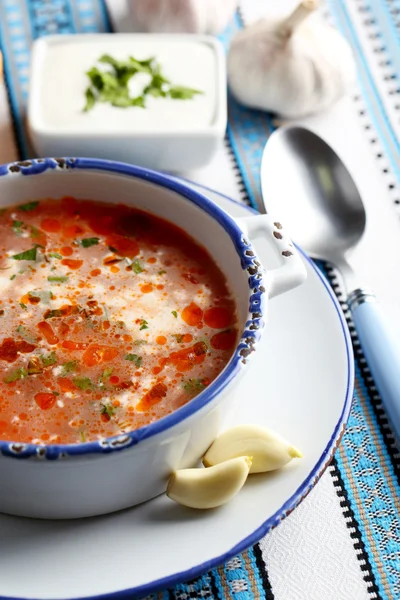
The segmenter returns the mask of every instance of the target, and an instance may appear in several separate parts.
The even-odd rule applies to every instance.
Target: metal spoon
[[[361,197],[350,174],[341,160],[328,144],[311,131],[299,126],[288,126],[279,129],[271,135],[265,147],[261,169],[262,197],[259,211],[279,215],[294,240],[313,257],[329,261],[341,271],[346,286],[347,300],[363,351],[379,392],[392,422],[395,431],[400,439],[400,343],[394,337],[380,309],[373,292],[362,287],[347,260],[348,253],[360,240],[365,230],[366,214]]]

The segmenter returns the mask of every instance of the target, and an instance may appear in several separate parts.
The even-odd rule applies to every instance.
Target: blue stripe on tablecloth
[[[74,20],[74,16],[71,4],[68,0],[53,0],[51,4],[42,0],[29,0],[26,5],[29,13],[31,29],[31,36],[32,40],[48,35],[55,34],[67,34],[76,32],[76,28]]]
[[[83,33],[95,33],[99,31],[99,24],[102,24],[100,30],[103,31],[111,31],[111,26],[105,4],[103,0],[99,2],[90,3],[86,0],[75,0],[77,14],[79,19],[78,24],[78,29]]]
[[[373,123],[395,174],[400,183],[400,164],[399,160],[400,152],[400,143],[388,117],[381,97],[366,59],[363,52],[362,47],[344,1],[342,0],[328,0],[329,7],[338,27],[348,39],[354,51],[358,69],[360,87],[363,94],[363,98],[368,109]],[[376,2],[373,7],[377,9],[378,4]]]
[[[229,119],[227,131],[228,138],[236,161],[240,169],[244,183],[247,189],[249,200],[252,207],[257,209],[259,205],[259,199],[261,196],[261,188],[258,170],[262,154],[263,144],[260,144],[260,133],[265,131],[265,142],[270,132],[268,116],[264,113],[250,110],[238,104],[229,93],[228,102],[228,107]],[[242,26],[241,20],[238,13],[232,23],[220,38],[226,49],[227,49],[233,36]]]
[[[224,599],[224,587],[222,581],[221,576],[217,568],[211,572],[214,582],[215,590],[217,592],[218,596],[221,600]]]
[[[399,563],[398,551],[400,542],[399,504],[400,488],[397,482],[392,464],[386,451],[383,438],[378,426],[375,414],[368,399],[368,391],[362,379],[358,365],[356,365],[356,390],[352,410],[341,446],[336,455],[337,464],[344,482],[349,500],[360,529],[365,546],[370,558],[371,566],[377,585],[396,598],[400,598]]]
[[[172,589],[157,594],[157,600],[190,600],[190,598],[196,598],[200,599],[202,598],[210,600],[219,598],[223,600],[224,596],[219,594],[216,590],[212,574],[206,574],[196,579],[182,584],[179,584]],[[152,594],[150,597],[146,595],[146,599],[155,597]]]
[[[25,31],[25,26],[21,4],[18,0],[4,0],[0,5],[0,48],[3,53],[5,78],[9,99],[17,145],[20,157],[27,157],[28,153],[28,147],[21,117],[21,112],[24,100],[26,100],[28,91],[28,72],[21,73],[21,70],[16,63],[13,67],[15,46],[19,48],[23,47],[29,56],[30,39],[27,38]]]
[[[217,581],[219,577],[219,588],[224,591],[222,598],[233,598],[237,600],[248,600],[249,597],[255,597],[251,593],[251,589],[243,555],[240,555],[230,560],[222,567],[218,571],[218,575],[214,575]]]
[[[399,20],[399,25],[397,28],[390,10],[396,8],[400,11],[400,3],[393,0],[390,3],[393,6],[389,7],[388,0],[384,0],[376,7],[379,10],[374,10],[374,14],[378,22],[378,25],[383,35],[383,38],[387,47],[393,65],[397,74],[397,81],[400,75],[400,17]]]
[[[84,1],[85,2],[77,2],[76,11],[76,20],[79,25],[81,33],[96,33],[98,30],[97,19],[97,15],[93,6],[88,4]]]

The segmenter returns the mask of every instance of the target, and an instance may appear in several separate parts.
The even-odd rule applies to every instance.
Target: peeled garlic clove
[[[327,108],[350,90],[356,79],[355,63],[350,45],[338,31],[320,21],[308,18],[318,6],[317,0],[303,0],[290,16],[285,19],[263,19],[245,28],[234,36],[229,50],[227,67],[229,85],[232,93],[240,103],[253,108],[270,111],[283,117],[291,119],[309,115]]]
[[[176,471],[170,478],[167,489],[167,496],[178,503],[188,507],[199,509],[207,509],[217,507],[227,502],[240,491],[246,480],[251,466],[251,458],[247,456],[241,456],[223,462],[207,469],[201,468],[184,469]]]
[[[290,462],[294,458],[298,458],[302,457],[301,452],[291,445],[278,434],[267,428],[254,425],[241,425],[232,428],[223,433],[216,439],[208,450],[203,459],[203,464],[207,467],[218,464],[233,458],[246,455],[252,457],[252,464],[250,469],[250,473],[257,473],[270,471],[278,469]]]

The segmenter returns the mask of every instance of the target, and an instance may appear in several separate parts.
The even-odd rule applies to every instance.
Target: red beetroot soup
[[[237,317],[236,306],[224,276],[208,253],[181,229],[157,217],[126,206],[63,198],[58,200],[35,201],[1,210],[0,218],[0,439],[45,444],[86,442],[130,431],[151,423],[184,405],[208,386],[226,366],[237,343]]]

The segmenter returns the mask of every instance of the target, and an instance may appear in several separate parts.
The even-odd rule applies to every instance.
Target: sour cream
[[[33,74],[38,80],[36,111],[36,119],[48,128],[67,133],[78,130],[82,133],[95,131],[100,127],[103,132],[130,131],[177,131],[189,128],[200,130],[211,123],[215,117],[217,86],[217,63],[214,48],[205,42],[191,41],[188,36],[171,37],[169,36],[135,36],[112,35],[76,36],[60,36],[54,43],[43,45],[40,69]],[[98,58],[107,53],[117,60],[126,60],[131,56],[141,61],[154,56],[161,67],[162,73],[172,84],[193,88],[204,92],[187,100],[146,97],[146,109],[138,107],[119,108],[107,103],[97,103],[91,112],[82,112],[85,105],[85,92],[90,82],[86,72],[94,66],[102,70],[110,70],[109,66],[98,63]],[[143,73],[133,76],[129,84],[132,97],[139,95],[150,82],[151,76]]]
[[[227,94],[225,53],[222,44],[213,36],[175,34],[168,35],[148,34],[83,34],[67,36],[49,36],[35,40],[32,50],[30,88],[28,107],[28,126],[36,156],[77,156],[117,160],[159,170],[184,173],[205,166],[222,146],[227,126]],[[118,60],[126,60],[131,56],[139,60],[154,58],[171,85],[195,89],[203,92],[190,99],[155,98],[146,94],[146,108],[137,107],[119,108],[107,103],[96,102],[92,110],[84,112],[86,101],[85,93],[90,84],[87,72],[94,66],[106,70],[111,68],[97,61],[105,53]],[[132,77],[129,83],[131,98],[140,95],[150,80],[149,75],[141,73]]]

